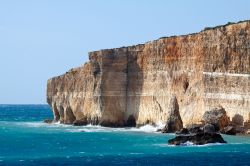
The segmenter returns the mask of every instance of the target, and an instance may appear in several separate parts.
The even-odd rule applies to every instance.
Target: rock
[[[244,134],[242,135],[246,134],[247,131],[248,130],[243,127],[245,126],[235,126],[236,133],[239,134]]]
[[[243,116],[239,114],[235,114],[234,117],[233,116],[231,123],[232,121],[232,124],[239,126],[243,126],[244,121]]]
[[[200,122],[205,111],[219,104],[223,104],[224,108],[231,117],[239,112],[243,115],[244,121],[248,119],[250,105],[249,98],[250,94],[249,81],[249,61],[250,53],[249,49],[250,27],[250,21],[245,21],[236,24],[220,26],[212,29],[193,34],[170,37],[163,38],[142,44],[132,46],[89,52],[89,61],[77,68],[72,69],[62,75],[49,79],[47,83],[47,102],[51,107],[54,114],[54,121],[71,124],[77,119],[87,118],[88,123],[121,126],[125,126],[130,115],[134,115],[136,125],[144,124],[148,121],[156,124],[160,121],[166,122],[169,116],[170,104],[170,99],[173,93],[178,101],[180,115],[184,126]]]
[[[189,130],[186,128],[184,128],[180,130],[175,133],[177,135],[185,135],[190,134]]]
[[[192,143],[196,145],[202,145],[210,143],[226,143],[220,134],[216,133],[196,133],[198,134],[190,135],[179,135],[172,139],[168,140],[168,144],[171,145],[181,145],[187,143]]]
[[[224,129],[223,128],[229,125],[230,121],[229,117],[228,117],[224,108],[220,107],[217,107],[210,110],[211,111],[206,111],[203,116],[203,119],[207,125],[207,123],[214,125],[215,129],[215,131],[219,131]]]
[[[50,119],[46,119],[42,122],[50,124],[54,121]]]
[[[232,135],[236,135],[236,130],[234,126],[228,126],[224,128],[221,132],[223,134]]]
[[[244,122],[244,128],[246,129],[250,129],[250,123],[248,122]]]
[[[79,120],[75,120],[73,123],[74,126],[83,126],[88,124],[86,119],[81,119]]]
[[[193,124],[191,125],[190,125],[186,128],[188,129],[190,133],[199,133],[203,132],[203,128],[202,130],[203,125],[201,124]]]
[[[156,132],[162,132],[162,129],[157,129]]]
[[[170,110],[169,117],[168,117],[166,125],[162,130],[163,133],[172,133],[182,129],[183,127],[182,119],[181,118],[179,112],[179,106],[177,100],[175,96],[174,95],[171,99],[170,104]]]
[[[210,124],[205,124],[203,128],[204,133],[214,133],[215,132],[215,128],[214,125]]]

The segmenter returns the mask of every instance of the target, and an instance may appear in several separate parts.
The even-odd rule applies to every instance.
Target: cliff
[[[171,106],[171,98],[175,97],[184,126],[189,124],[200,123],[204,112],[212,108],[221,105],[225,110],[230,118],[236,115],[241,115],[245,121],[249,121],[250,103],[250,20],[237,23],[211,28],[207,28],[199,33],[186,35],[162,38],[154,41],[139,45],[119,48],[102,50],[89,53],[89,61],[82,66],[71,70],[65,74],[48,80],[47,87],[47,101],[52,108],[54,115],[54,120],[62,123],[71,124],[75,121],[84,121],[87,123],[98,124],[106,126],[142,125],[149,123],[154,124],[160,122],[165,123],[169,116]]]

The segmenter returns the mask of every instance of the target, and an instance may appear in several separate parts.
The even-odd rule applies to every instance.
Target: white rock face
[[[48,80],[47,89],[47,100],[54,112],[55,120],[64,123],[72,123],[76,120],[83,120],[88,123],[99,124],[106,126],[122,126],[127,125],[130,116],[129,124],[134,122],[138,125],[149,124],[155,124],[159,122],[166,122],[170,115],[171,97],[175,95],[179,106],[180,115],[184,126],[189,124],[200,123],[204,112],[218,106],[222,106],[231,118],[237,114],[243,116],[244,121],[248,121],[248,117],[250,110],[250,21],[246,21],[240,23],[223,26],[193,34],[174,37],[164,38],[143,44],[134,46],[103,50],[89,53],[89,61],[81,67],[71,70],[65,74]]]

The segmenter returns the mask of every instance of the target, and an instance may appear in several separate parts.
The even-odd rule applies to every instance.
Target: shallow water
[[[51,109],[46,105],[0,105],[0,165],[79,165],[129,165],[189,165],[193,164],[200,165],[250,165],[250,137],[244,136],[230,136],[222,135],[229,144],[213,144],[201,146],[188,145],[179,147],[167,145],[167,140],[175,136],[172,134],[166,134],[156,133],[156,128],[149,126],[144,126],[140,128],[109,128],[89,125],[84,127],[56,124],[51,125],[43,123],[42,120],[46,118],[52,118]]]

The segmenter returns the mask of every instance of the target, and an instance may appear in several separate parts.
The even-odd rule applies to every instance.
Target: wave
[[[187,142],[180,145],[176,145],[162,144],[154,144],[155,146],[166,147],[201,147],[216,146],[221,145],[225,145],[227,144],[217,143],[210,143],[202,145],[195,145],[194,143],[187,141]]]
[[[105,127],[98,125],[93,125],[89,124],[85,126],[76,126],[64,124],[62,124],[58,122],[50,124],[42,122],[43,121],[35,122],[6,122],[8,121],[4,122],[4,125],[9,126],[7,125],[12,125],[16,126],[32,128],[44,128],[57,129],[61,129],[70,132],[135,132],[154,133],[161,133],[156,131],[162,128],[163,124],[162,123],[158,123],[158,124],[154,126],[149,124],[139,127],[129,127],[117,128]],[[3,123],[3,121],[0,122]]]
[[[74,132],[125,132],[137,132],[154,133],[158,133],[157,130],[160,129],[161,129],[162,125],[158,125],[154,126],[152,125],[148,125],[148,124],[137,128],[135,127],[129,127],[119,128],[115,128],[105,127],[97,125],[92,125],[90,124],[86,126],[82,126],[81,128],[73,129],[68,129],[69,131]]]

